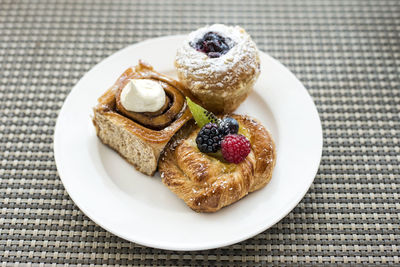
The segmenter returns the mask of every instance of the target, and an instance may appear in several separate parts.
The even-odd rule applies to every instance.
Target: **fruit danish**
[[[251,91],[260,73],[260,61],[258,51],[256,45],[246,31],[239,26],[231,27],[220,24],[214,24],[212,26],[201,28],[189,34],[189,35],[177,52],[175,60],[175,65],[179,79],[185,87],[189,89],[193,95],[199,99],[203,107],[215,113],[231,113],[245,100]]]
[[[184,92],[185,88],[178,82],[164,75],[157,72],[149,65],[140,61],[137,67],[127,69],[118,79],[113,86],[98,99],[98,103],[94,110],[93,122],[97,135],[102,142],[116,151],[138,170],[147,175],[153,175],[156,170],[159,157],[162,150],[175,133],[192,117],[186,102]]]
[[[275,145],[269,132],[256,120],[247,116],[233,114],[232,118],[226,118],[218,125],[214,123],[207,123],[201,129],[191,121],[176,134],[164,151],[159,162],[159,170],[164,184],[180,198],[192,209],[198,212],[214,212],[241,199],[249,193],[264,187],[271,179],[276,158]],[[233,120],[235,123],[228,123]],[[221,149],[222,153],[217,151]]]

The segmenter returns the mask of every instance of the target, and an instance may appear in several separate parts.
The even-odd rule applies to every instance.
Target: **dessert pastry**
[[[232,112],[244,101],[251,91],[260,73],[260,62],[257,47],[245,30],[238,26],[231,27],[220,24],[214,24],[212,26],[201,28],[191,33],[178,50],[175,61],[175,65],[179,79],[185,87],[189,89],[193,95],[199,99],[202,106],[215,113],[228,113]]]
[[[198,212],[214,212],[241,199],[249,193],[264,187],[271,179],[276,158],[275,145],[269,132],[256,120],[248,116],[234,115],[221,121],[217,124],[212,122],[204,125],[201,129],[191,121],[178,132],[167,146],[161,157],[159,164],[159,170],[164,184],[180,198],[192,209]]]
[[[180,83],[166,76],[155,71],[147,64],[139,61],[139,65],[133,68],[128,68],[118,79],[113,86],[100,97],[94,111],[93,123],[96,129],[97,135],[102,142],[116,151],[138,170],[147,175],[153,175],[156,170],[159,157],[162,150],[175,133],[192,117],[183,93],[184,89]]]

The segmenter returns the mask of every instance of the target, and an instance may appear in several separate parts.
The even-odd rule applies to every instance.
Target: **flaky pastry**
[[[189,34],[189,35],[177,52],[175,60],[175,65],[179,79],[191,92],[195,96],[200,100],[200,104],[207,109],[215,113],[229,113],[234,111],[247,97],[251,91],[260,73],[260,61],[258,51],[256,45],[248,34],[239,26],[231,27],[220,24],[214,24],[212,26],[201,28]]]
[[[188,123],[185,127],[181,129],[166,148],[160,159],[159,168],[163,183],[192,209],[198,212],[214,212],[241,199],[249,193],[264,187],[271,179],[276,157],[275,145],[269,132],[256,120],[247,116],[239,115],[231,116],[236,119],[241,126],[241,132],[245,134],[250,141],[251,145],[251,152],[244,160],[238,164],[232,164],[226,163],[215,157],[205,154],[199,151],[196,145],[195,139],[200,129],[192,123]]]

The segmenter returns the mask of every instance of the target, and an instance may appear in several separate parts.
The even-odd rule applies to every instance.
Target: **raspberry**
[[[220,128],[222,132],[224,135],[233,134],[237,134],[239,129],[239,125],[236,119],[235,119],[231,117],[227,117],[223,119],[220,124]]]
[[[208,123],[202,127],[197,136],[196,139],[197,146],[201,152],[206,153],[214,153],[218,151],[220,149],[221,145],[221,141],[223,137],[216,123]]]
[[[221,143],[221,151],[223,156],[226,161],[237,164],[244,160],[246,157],[250,152],[250,143],[248,139],[244,136],[242,135],[232,134],[228,134],[230,135],[225,136]]]

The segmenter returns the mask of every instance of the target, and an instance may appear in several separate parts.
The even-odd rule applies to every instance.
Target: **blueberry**
[[[207,55],[211,58],[217,58],[221,56],[221,53],[217,52],[209,52]]]
[[[202,52],[206,54],[211,58],[215,58],[219,57],[224,54],[225,54],[235,45],[234,43],[230,38],[221,36],[217,33],[213,32],[207,32],[204,36],[195,43],[191,42],[189,44],[195,49],[200,52]]]
[[[233,134],[237,134],[239,129],[239,126],[238,121],[231,117],[225,117],[220,124],[220,127],[221,131],[224,135]]]
[[[214,32],[207,32],[203,37],[203,39],[207,41],[210,40],[218,40],[222,38],[224,38]]]

